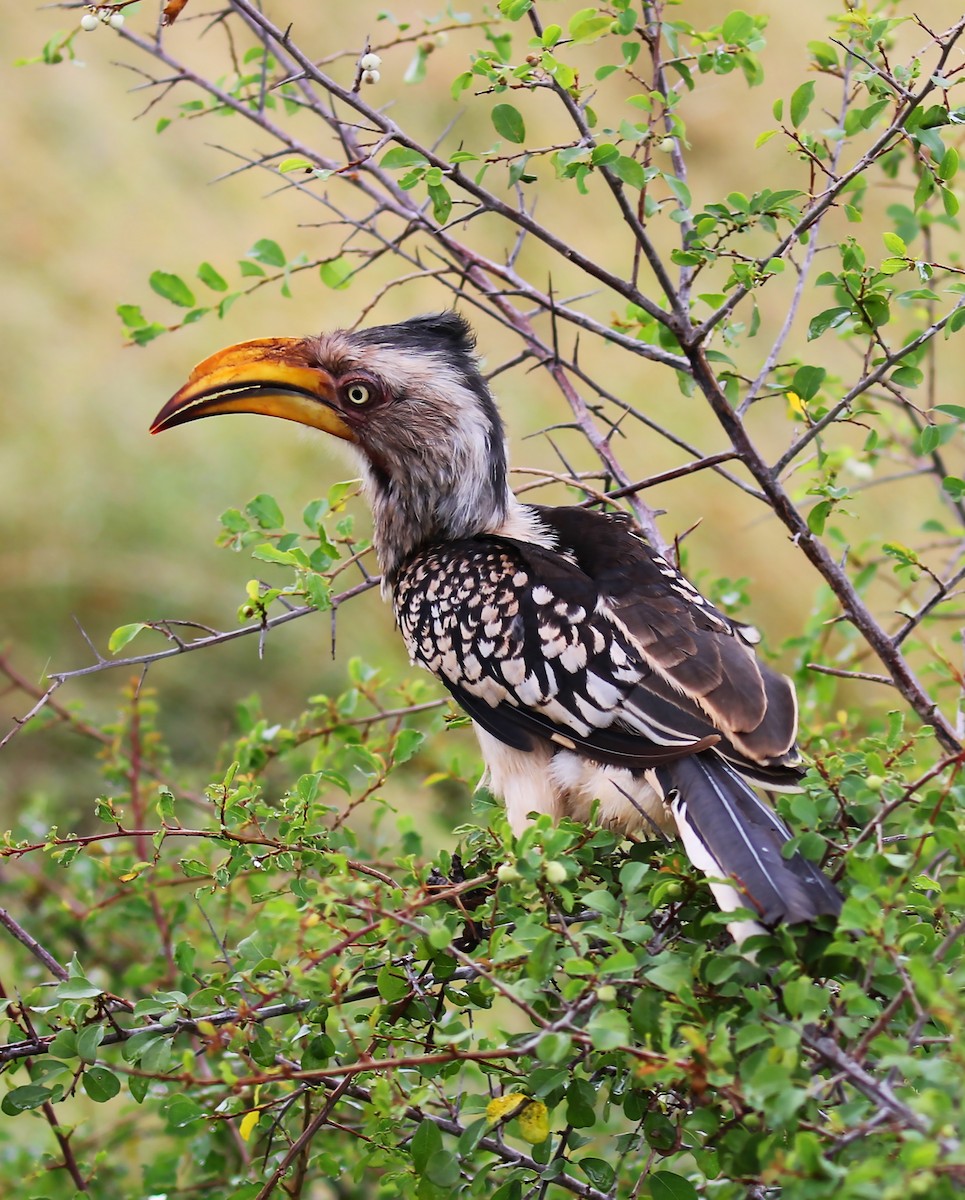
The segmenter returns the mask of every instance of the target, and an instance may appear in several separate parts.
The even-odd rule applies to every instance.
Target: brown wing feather
[[[627,519],[574,508],[540,508],[540,517],[556,531],[582,570],[593,580],[611,612],[627,629],[657,673],[646,687],[687,708],[684,697],[692,701],[744,756],[765,765],[793,765],[799,760],[794,748],[797,724],[797,709],[793,683],[758,660],[744,633],[746,627],[731,620],[702,596],[668,561],[654,551]]]

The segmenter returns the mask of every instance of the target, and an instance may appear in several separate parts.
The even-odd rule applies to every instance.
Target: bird
[[[624,512],[524,503],[511,491],[504,424],[477,357],[475,333],[462,315],[449,310],[364,329],[337,329],[314,336],[253,339],[225,348],[201,362],[156,416],[151,433],[222,413],[255,413],[294,421],[342,440],[354,451],[373,516],[373,542],[387,599],[413,663],[433,673],[473,722],[486,768],[484,782],[505,803],[509,824],[518,836],[534,815],[597,821],[621,833],[649,838],[678,836],[690,861],[705,874],[719,908],[735,915],[734,936],[839,915],[843,897],[823,872],[797,850],[787,851],[791,831],[758,791],[799,788],[804,766],[797,744],[797,703],[793,682],[757,657],[758,631],[724,614],[695,587]]]

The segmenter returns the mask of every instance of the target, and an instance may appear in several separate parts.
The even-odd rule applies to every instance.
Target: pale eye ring
[[[369,403],[373,397],[373,389],[365,383],[356,381],[349,384],[344,391],[344,395],[350,404],[357,407],[361,407]]]

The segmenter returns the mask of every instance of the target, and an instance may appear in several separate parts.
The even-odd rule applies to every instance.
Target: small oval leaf
[[[190,308],[194,307],[196,302],[193,293],[186,283],[177,275],[156,269],[149,278],[149,286],[160,296],[181,307]]]
[[[499,104],[494,107],[491,115],[493,124],[497,132],[507,140],[516,144],[522,144],[525,140],[525,124],[522,116],[514,106],[507,104]]]
[[[108,643],[108,648],[111,653],[116,653],[130,642],[143,630],[150,627],[145,623],[139,622],[121,626],[115,629],[110,636]]]

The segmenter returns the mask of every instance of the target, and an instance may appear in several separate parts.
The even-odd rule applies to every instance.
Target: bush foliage
[[[38,60],[53,66],[78,55],[86,37],[110,37],[141,74],[155,131],[170,139],[184,120],[244,125],[245,167],[325,214],[320,253],[285,251],[298,235],[279,220],[236,264],[156,269],[138,301],[117,308],[128,338],[142,345],[186,323],[223,318],[255,288],[290,295],[294,277],[312,271],[333,304],[363,322],[398,294],[423,309],[459,304],[499,346],[487,367],[509,394],[535,369],[554,391],[567,448],[526,486],[554,481],[568,499],[628,507],[660,543],[652,500],[674,480],[710,481],[793,547],[794,590],[809,595],[809,612],[779,658],[798,678],[811,769],[803,791],[777,801],[805,854],[823,862],[848,897],[837,928],[779,930],[738,947],[680,848],[541,818],[514,842],[499,805],[480,789],[475,754],[433,681],[370,662],[344,621],[337,642],[345,683],[284,724],[238,696],[234,737],[194,768],[163,743],[149,664],[277,630],[316,611],[340,613],[377,582],[355,486],[337,483],[292,522],[268,494],[223,513],[221,544],[255,560],[236,628],[218,632],[173,619],[125,624],[85,670],[52,674],[40,689],[4,659],[25,715],[2,740],[31,739],[39,756],[63,724],[86,741],[104,779],[79,828],[64,828],[41,797],[23,796],[18,826],[4,835],[0,1161],[11,1200],[72,1196],[536,1198],[953,1197],[965,1182],[962,1100],[965,962],[958,602],[965,495],[960,404],[942,362],[965,318],[958,218],[962,21],[940,30],[889,5],[846,9],[825,27],[809,15],[791,80],[769,61],[767,14],[734,10],[702,29],[686,1],[589,7],[515,0],[404,20],[363,6],[370,36],[336,52],[302,5],[231,0],[214,14],[171,0],[158,27],[149,6],[108,5],[67,33],[51,31]],[[727,78],[760,117],[755,149],[714,125],[714,88]],[[113,723],[97,721],[73,699],[82,677],[119,667],[127,681]],[[742,190],[711,193],[699,147],[728,136]],[[668,465],[643,480],[629,470],[640,430]],[[746,614],[743,581],[704,582],[720,605]],[[451,840],[426,815],[435,807],[457,828]]]

